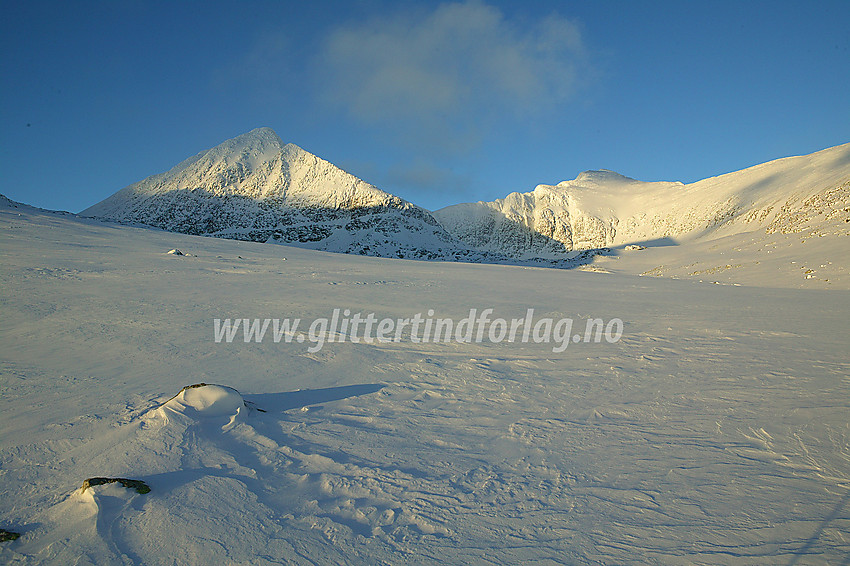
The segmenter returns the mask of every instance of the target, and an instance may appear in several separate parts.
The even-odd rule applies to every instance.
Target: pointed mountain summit
[[[331,251],[393,257],[433,258],[463,256],[465,247],[446,232],[428,211],[381,190],[291,143],[285,145],[271,128],[257,128],[185,160],[168,171],[132,184],[84,211],[81,215],[149,225],[177,232],[265,242],[278,242]]]
[[[156,214],[163,203],[158,201],[165,197],[172,201],[191,196],[197,201],[211,198],[248,199],[259,201],[269,201],[292,206],[307,206],[349,209],[361,207],[394,205],[403,208],[406,202],[375,187],[340,169],[293,144],[286,144],[269,128],[257,128],[183,161],[167,172],[152,176],[131,185],[84,211],[83,215],[105,217],[111,219],[149,223],[151,213]],[[198,217],[186,218],[191,225],[197,223]],[[179,217],[181,212],[172,210],[173,215]]]

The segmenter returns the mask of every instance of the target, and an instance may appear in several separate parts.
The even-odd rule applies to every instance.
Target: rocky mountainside
[[[565,181],[555,185],[538,185],[533,191],[525,193],[515,192],[492,202],[465,203],[447,207],[435,212],[435,216],[448,231],[462,241],[478,249],[499,251],[511,257],[562,257],[576,251],[602,248],[611,244],[616,236],[617,217],[614,207],[638,193],[678,189],[681,183],[643,183],[610,171],[589,171],[579,175],[574,181]]]
[[[165,173],[155,175],[124,188],[103,201],[83,211],[81,215],[149,225],[176,232],[264,242],[279,242],[330,251],[389,257],[421,258],[474,259],[484,257],[449,235],[427,210],[387,193],[292,144],[284,144],[270,128],[259,128],[189,158]]]
[[[757,229],[787,233],[810,229],[823,235],[847,235],[850,223],[850,143],[805,156],[781,159],[732,173],[686,185],[678,182],[641,182],[610,171],[587,171],[574,180],[552,185],[539,185],[532,192],[511,194],[495,201],[453,205],[437,211],[433,214],[449,232],[463,242],[477,249],[501,253],[513,258],[548,257],[573,257],[577,251],[640,243],[665,238],[685,239],[751,231]]]

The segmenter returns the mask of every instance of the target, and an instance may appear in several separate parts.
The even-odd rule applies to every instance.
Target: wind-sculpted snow
[[[825,279],[805,279],[795,263],[829,238],[778,229],[749,244],[731,236],[684,248],[687,264],[712,258],[710,248],[743,250],[722,265],[759,262],[751,287],[553,269],[389,260],[178,234],[13,206],[0,208],[0,346],[0,564],[293,564],[297,565],[450,564],[843,564],[850,551],[850,385],[846,338],[850,331],[850,280],[837,269]],[[625,331],[617,343],[575,342],[559,354],[546,342],[330,342],[317,352],[300,342],[215,342],[213,320],[220,316],[326,318],[335,308],[405,319],[420,313],[461,320],[471,308],[493,308],[494,316],[521,317],[529,307],[546,317],[622,319]],[[649,261],[679,248],[656,243],[605,263]],[[824,216],[837,194],[816,192],[805,209]],[[821,277],[843,263],[837,254],[831,266],[805,265]],[[771,289],[781,278],[814,288]]]

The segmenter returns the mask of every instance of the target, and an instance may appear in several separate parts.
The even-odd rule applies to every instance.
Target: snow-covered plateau
[[[845,235],[782,231],[792,217],[772,209],[757,231],[714,235],[689,242],[637,239],[576,269],[390,259],[175,233],[40,210],[5,200],[0,205],[0,431],[0,562],[12,564],[753,564],[843,564],[850,554],[850,296]],[[459,319],[472,309],[493,309],[492,318],[570,317],[579,330],[589,318],[624,321],[619,341],[578,342],[555,354],[550,343],[519,340],[356,342],[343,334],[311,354],[308,341],[215,341],[214,319],[327,318],[336,309],[394,319],[429,316]],[[802,208],[830,216],[817,199],[802,201]]]
[[[850,144],[775,161],[694,183],[641,182],[610,171],[597,171],[490,202],[460,204],[432,212],[378,189],[260,127],[184,161],[169,171],[133,184],[77,215],[35,209],[0,196],[0,392],[0,562],[27,564],[846,564],[850,555],[850,264]],[[381,342],[353,320],[399,332]]]

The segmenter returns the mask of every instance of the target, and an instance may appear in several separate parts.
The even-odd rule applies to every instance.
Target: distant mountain
[[[678,182],[641,182],[610,171],[590,171],[582,173],[574,180],[552,185],[539,185],[532,192],[511,194],[495,201],[453,205],[434,212],[434,217],[454,236],[471,247],[519,259],[572,257],[578,251],[670,238],[712,237],[761,229],[784,233],[810,230],[823,235],[848,235],[850,227],[850,143],[805,156],[781,159],[732,173],[686,185]]]
[[[4,195],[0,194],[0,207],[16,208],[20,203],[17,202],[10,199]]]
[[[40,208],[10,199],[4,195],[0,193],[0,209],[16,209],[21,212],[41,212],[59,215],[73,215],[69,212],[60,210],[52,210]]]
[[[617,233],[618,221],[614,207],[637,194],[653,191],[672,191],[682,187],[681,183],[643,183],[610,171],[589,171],[579,175],[574,181],[565,181],[555,185],[538,185],[533,191],[525,193],[514,192],[497,201],[459,204],[436,211],[434,215],[449,232],[460,240],[478,249],[496,251],[515,258],[545,257],[558,258],[579,250],[604,248],[613,242]]]
[[[258,128],[185,160],[170,170],[130,185],[99,203],[83,211],[81,215],[156,226],[170,231],[255,241],[294,244],[314,249],[388,257],[459,259],[480,259],[482,254],[471,250],[448,234],[428,211],[371,185],[291,143],[285,144],[270,128]]]
[[[807,231],[816,236],[850,235],[850,143],[808,155],[781,159],[687,185],[679,182],[642,182],[611,171],[588,171],[556,185],[539,185],[529,193],[514,192],[499,200],[449,206],[433,213],[375,187],[291,143],[286,145],[270,128],[258,128],[190,158],[169,170],[126,187],[80,214],[154,226],[176,232],[264,242],[278,242],[329,251],[389,257],[478,261],[564,266],[587,262],[591,256],[617,246],[651,243],[663,239],[680,242],[762,230],[768,234]]]

